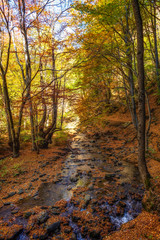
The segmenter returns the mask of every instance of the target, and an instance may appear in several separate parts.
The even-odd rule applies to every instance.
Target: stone
[[[28,189],[28,190],[31,189],[32,185],[33,187],[32,183],[30,183]]]
[[[54,233],[55,231],[60,229],[60,221],[59,221],[52,223],[46,226],[48,227],[46,228],[48,233],[52,233],[50,232]]]
[[[101,235],[100,237],[100,231],[98,231],[94,230],[90,232],[89,235],[91,239],[100,239]]]
[[[91,199],[91,197],[88,193],[87,196],[86,194],[84,198],[85,204],[86,205],[88,205]]]
[[[48,237],[47,233],[41,234],[42,233],[38,234],[33,234],[32,238],[34,239],[41,240],[47,240],[48,238]]]
[[[92,185],[91,185],[87,188],[91,191],[94,190],[94,186]]]
[[[39,176],[40,178],[45,176],[47,174],[43,173],[45,174],[40,174]]]
[[[34,178],[30,181],[33,182],[34,182],[38,180],[40,178]]]
[[[28,211],[30,212],[25,212],[24,214],[24,218],[28,219],[32,214],[32,212]]]
[[[53,208],[51,211],[53,215],[60,215],[60,209]]]
[[[45,208],[45,210],[49,208],[46,206],[41,206],[41,209],[44,210]]]
[[[15,209],[10,212],[13,214],[19,213],[17,212],[20,210],[17,209]]]
[[[71,227],[67,227],[69,228],[65,228],[64,231],[67,235],[68,234],[72,231]]]
[[[110,173],[106,173],[105,175],[105,179],[108,180],[113,180],[113,179],[115,176],[115,174]]]
[[[18,194],[20,195],[24,193],[24,189],[19,189]]]
[[[8,202],[4,203],[4,206],[10,205],[11,203],[12,202]]]
[[[9,193],[6,197],[3,197],[3,199],[6,199],[15,195],[16,193],[17,192],[13,192]]]
[[[40,213],[37,219],[38,224],[42,224],[42,223],[46,222],[49,217],[48,212],[46,211],[44,211]]]
[[[45,163],[41,165],[41,168],[46,167],[47,164]]]
[[[47,179],[40,179],[42,180],[40,181],[47,182]]]

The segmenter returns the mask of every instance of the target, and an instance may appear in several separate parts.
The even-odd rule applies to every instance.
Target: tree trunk
[[[8,144],[10,147],[12,151],[13,142],[12,139],[11,128],[10,124],[9,117],[7,109],[6,102],[4,98],[4,96],[1,84],[0,85],[0,93],[2,97],[5,111],[6,119],[7,123],[8,137],[9,141]]]
[[[158,96],[159,94],[158,99],[160,96],[160,72],[159,59],[158,54],[157,39],[157,31],[156,16],[156,0],[154,0],[154,4],[153,2],[154,6],[152,7],[154,7],[153,28],[154,44],[155,57],[156,73],[157,80],[158,92]]]
[[[138,123],[138,165],[140,174],[143,182],[146,187],[148,187],[150,182],[149,180],[150,176],[147,168],[145,156],[145,87],[144,82],[145,78],[144,73],[144,53],[143,32],[143,27],[141,15],[140,11],[139,2],[138,0],[132,0],[132,5],[134,13],[135,21],[136,21],[137,37],[137,57],[138,77],[138,85],[139,89],[138,94],[138,118],[139,116]]]
[[[31,64],[29,48],[28,38],[26,24],[26,10],[25,1],[23,0],[21,0],[21,3],[19,0],[19,9],[20,25],[21,31],[24,41],[25,59],[25,65],[26,69],[25,77],[23,71],[22,75],[26,88],[28,98],[29,102],[30,116],[31,132],[32,144],[32,150],[37,150],[36,144],[35,139],[36,141],[35,133],[35,129],[34,116],[32,103],[30,91],[31,85],[31,79],[32,81],[31,72]]]
[[[12,144],[11,142],[12,147],[11,145],[13,152],[13,157],[18,157],[19,155],[19,142],[17,138],[16,137],[14,126],[12,114],[10,104],[10,99],[9,97],[7,84],[6,79],[5,72],[4,74],[3,68],[0,62],[1,73],[2,72],[3,87],[3,91],[5,103],[7,114],[8,119],[10,127],[11,134],[12,138]]]
[[[125,38],[126,51],[127,61],[127,68],[128,74],[127,72],[129,84],[130,85],[131,103],[131,115],[133,123],[137,131],[138,127],[138,122],[136,110],[135,95],[135,89],[133,76],[132,65],[132,55],[131,44],[130,35],[129,22],[130,6],[126,6],[126,21]]]

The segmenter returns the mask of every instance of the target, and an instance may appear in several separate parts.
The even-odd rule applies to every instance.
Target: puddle
[[[55,204],[58,201],[62,199],[67,200],[67,201],[71,198],[72,194],[72,192],[67,190],[67,186],[61,184],[49,183],[43,183],[40,187],[38,191],[36,196],[32,197],[29,197],[19,201],[18,204],[18,205],[21,209],[26,210],[32,208],[36,206],[51,206]]]

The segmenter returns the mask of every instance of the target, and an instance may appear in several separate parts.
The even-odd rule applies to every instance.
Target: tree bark
[[[5,103],[7,114],[8,119],[9,121],[10,129],[12,137],[12,141],[11,145],[13,152],[13,157],[18,157],[19,155],[19,142],[17,138],[16,137],[14,126],[14,124],[11,110],[9,94],[8,95],[8,90],[6,78],[5,74],[3,70],[2,64],[0,62],[0,68],[2,73],[3,87],[3,91]]]
[[[138,94],[138,118],[139,116],[138,123],[138,165],[140,174],[143,182],[146,187],[148,187],[150,182],[149,180],[150,176],[147,168],[145,156],[145,128],[146,130],[145,123],[146,122],[145,115],[145,87],[144,82],[145,78],[144,69],[144,53],[143,32],[143,25],[140,11],[139,2],[138,0],[132,0],[132,6],[133,8],[136,25],[137,33],[137,57],[138,77],[138,85],[139,89]]]
[[[158,53],[157,38],[157,30],[156,15],[156,0],[154,0],[153,6],[154,10],[153,28],[154,44],[155,58],[156,74],[157,79],[158,93],[158,99],[160,96],[160,69],[159,60]]]
[[[127,61],[127,66],[128,74],[127,72],[129,84],[130,85],[131,103],[131,115],[133,123],[137,131],[138,127],[138,122],[136,110],[135,95],[135,89],[133,76],[132,65],[132,52],[131,45],[130,34],[129,23],[130,5],[128,6],[126,6],[126,21],[125,38],[126,51]]]

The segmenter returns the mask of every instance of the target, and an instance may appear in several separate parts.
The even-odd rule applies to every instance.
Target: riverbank
[[[87,134],[78,133],[72,138],[72,142],[68,149],[66,146],[56,147],[41,151],[40,155],[32,154],[22,154],[14,164],[15,176],[10,177],[9,172],[1,178],[1,208],[0,212],[1,222],[1,239],[41,239],[79,239],[151,239],[158,240],[160,232],[159,225],[159,217],[156,208],[154,214],[142,210],[142,201],[144,194],[144,190],[139,178],[137,167],[137,146],[134,128],[128,118],[118,121],[114,118],[107,121],[106,127],[95,132],[91,129],[88,129]],[[147,163],[152,177],[152,182],[158,194],[160,181],[159,176],[160,163],[148,157]],[[12,159],[6,159],[6,163],[11,165]],[[148,207],[154,208],[151,202],[147,202]]]

